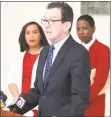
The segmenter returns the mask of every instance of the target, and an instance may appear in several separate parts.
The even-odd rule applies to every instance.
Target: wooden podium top
[[[0,110],[0,117],[25,117],[25,116],[15,113],[3,110]]]

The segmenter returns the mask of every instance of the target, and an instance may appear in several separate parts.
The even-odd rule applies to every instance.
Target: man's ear
[[[95,33],[96,27],[91,28],[93,29],[93,33]]]
[[[71,22],[67,21],[64,23],[64,31],[68,31],[69,30],[71,26]]]

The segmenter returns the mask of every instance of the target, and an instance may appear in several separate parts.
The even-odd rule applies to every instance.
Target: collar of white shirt
[[[65,38],[58,42],[59,43],[54,44],[54,48],[55,48],[53,52],[53,58],[52,63],[53,63],[58,53],[58,52],[62,46],[69,37],[71,35],[67,35]]]
[[[69,35],[65,37],[65,38],[58,42],[59,43],[54,44],[55,49],[58,49],[59,50],[68,38],[69,36]]]
[[[94,43],[96,39],[94,35],[93,34],[92,39],[88,44],[82,42],[81,44],[88,50],[89,50],[89,49],[93,43]]]

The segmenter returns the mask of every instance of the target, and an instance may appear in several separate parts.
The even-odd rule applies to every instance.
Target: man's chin
[[[51,36],[46,36],[47,39],[51,41],[52,39],[53,41],[53,37]]]
[[[78,38],[83,42],[86,40],[83,38]]]

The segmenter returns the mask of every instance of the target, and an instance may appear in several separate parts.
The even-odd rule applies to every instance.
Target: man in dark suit
[[[87,106],[89,102],[90,79],[90,67],[89,54],[87,50],[81,45],[76,42],[72,37],[70,34],[71,29],[73,20],[73,11],[71,7],[66,3],[62,2],[53,2],[48,4],[44,17],[44,19],[42,19],[42,23],[44,26],[45,32],[47,39],[51,41],[51,45],[43,48],[40,54],[37,71],[36,78],[34,85],[35,86],[34,88],[30,90],[28,94],[22,94],[25,99],[27,103],[24,107],[25,112],[33,108],[34,106],[39,105],[39,112],[38,112],[40,117],[75,117],[80,117],[84,116],[84,111]]]

